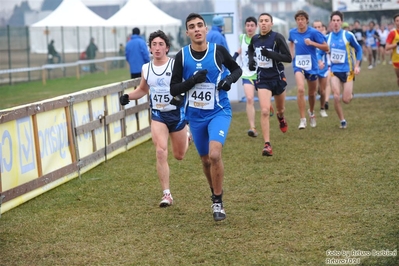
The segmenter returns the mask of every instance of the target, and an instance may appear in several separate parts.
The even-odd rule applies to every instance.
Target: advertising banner
[[[397,0],[333,0],[333,10],[337,10],[343,12],[369,11],[388,10],[399,10],[399,1]]]

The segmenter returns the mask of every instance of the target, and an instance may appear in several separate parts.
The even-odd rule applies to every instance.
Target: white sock
[[[165,189],[163,192],[164,196],[166,194],[170,194],[170,189]]]

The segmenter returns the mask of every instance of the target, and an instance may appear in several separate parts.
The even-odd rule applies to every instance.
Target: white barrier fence
[[[0,111],[0,215],[5,212],[33,198],[78,176],[110,158],[115,156],[151,138],[150,131],[150,113],[148,96],[132,102],[124,107],[119,104],[119,97],[124,93],[128,93],[133,90],[139,85],[140,79],[135,79],[89,89],[43,101],[37,102]]]

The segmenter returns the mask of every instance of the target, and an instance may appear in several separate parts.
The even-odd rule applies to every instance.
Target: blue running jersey
[[[295,44],[295,56],[293,62],[294,73],[298,71],[303,70],[309,74],[318,74],[319,70],[318,69],[318,65],[316,49],[314,46],[305,44],[305,39],[309,39],[317,43],[322,44],[326,41],[322,33],[312,27],[308,27],[306,31],[302,33],[298,32],[297,28],[291,29],[289,33],[289,38],[287,39]]]

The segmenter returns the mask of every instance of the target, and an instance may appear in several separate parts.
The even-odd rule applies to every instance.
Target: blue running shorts
[[[151,113],[152,114],[151,119],[165,124],[167,127],[169,131],[169,133],[176,132],[180,131],[181,130],[186,126],[187,122],[184,118],[184,114],[183,116],[178,108],[177,110],[174,110],[166,112],[161,112],[158,110],[152,110]]]
[[[232,118],[232,116],[221,111],[217,115],[210,119],[205,121],[190,121],[189,124],[193,140],[197,150],[200,156],[204,156],[209,154],[209,145],[210,141],[216,141],[224,145],[228,132]]]

